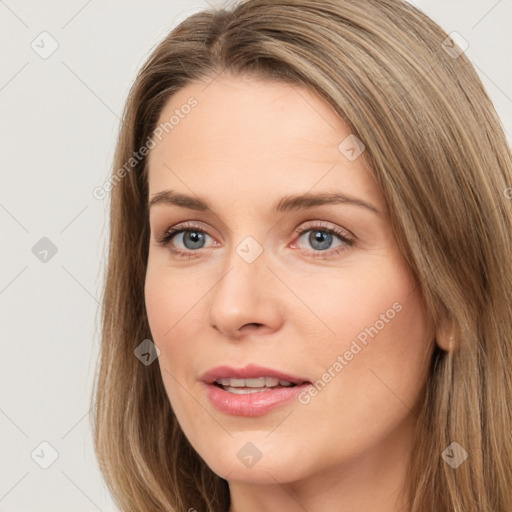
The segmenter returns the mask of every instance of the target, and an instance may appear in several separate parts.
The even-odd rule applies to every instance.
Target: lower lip
[[[231,393],[214,384],[206,384],[208,398],[217,409],[224,413],[237,416],[260,416],[288,403],[297,398],[298,395],[307,388],[310,384],[307,383],[290,387],[282,387],[265,391],[243,394],[237,394]]]

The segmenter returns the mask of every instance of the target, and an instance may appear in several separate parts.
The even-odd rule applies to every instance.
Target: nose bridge
[[[280,307],[269,283],[272,274],[267,267],[267,259],[262,245],[253,236],[246,236],[244,239],[226,253],[225,272],[212,291],[209,308],[210,324],[225,333],[233,335],[246,324],[260,324],[275,329],[280,322],[279,315]]]
[[[222,301],[226,307],[240,310],[244,309],[248,312],[250,308],[254,308],[264,294],[261,285],[268,280],[263,274],[268,271],[265,264],[267,259],[263,253],[263,247],[252,237],[246,237],[237,245],[230,249],[226,256],[226,260],[225,264],[226,272],[215,288],[214,293],[217,302]]]

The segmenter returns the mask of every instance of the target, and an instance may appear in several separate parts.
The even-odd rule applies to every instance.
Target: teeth
[[[233,387],[245,387],[245,379],[238,379],[232,378],[234,379],[222,379],[222,380],[221,384]]]
[[[246,394],[262,392],[270,391],[270,388],[264,387],[254,388],[250,388],[244,387],[246,388],[233,387],[225,386],[224,389],[225,391],[230,392],[236,394]]]
[[[264,388],[271,388],[280,385],[286,387],[292,386],[292,383],[288,381],[272,377],[260,377],[256,378],[243,379],[233,378],[229,378],[217,379],[216,382],[222,386],[230,389],[228,390],[239,388],[253,388],[258,391]]]
[[[255,378],[245,379],[241,381],[244,382],[243,386],[251,388],[256,388],[265,387],[266,383],[266,379],[263,377],[259,377],[261,378]]]

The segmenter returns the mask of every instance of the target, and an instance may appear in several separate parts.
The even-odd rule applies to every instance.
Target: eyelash
[[[299,237],[303,234],[309,231],[320,231],[328,234],[337,236],[344,245],[323,251],[316,250],[310,250],[305,252],[311,253],[312,258],[327,259],[322,255],[327,254],[331,257],[338,255],[355,244],[355,239],[338,229],[327,225],[320,221],[318,222],[304,225],[294,231]],[[199,255],[194,253],[200,252],[200,250],[183,250],[172,248],[169,244],[175,236],[181,233],[189,231],[197,231],[210,236],[201,226],[187,223],[178,227],[173,227],[167,230],[157,242],[159,246],[167,248],[173,256],[190,259]]]

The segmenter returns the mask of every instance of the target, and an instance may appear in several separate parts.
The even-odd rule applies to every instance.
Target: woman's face
[[[173,96],[162,113],[156,143],[149,156],[150,243],[145,292],[148,318],[167,394],[186,437],[214,472],[232,482],[292,482],[333,470],[397,463],[409,449],[413,414],[426,378],[434,338],[416,282],[398,249],[382,194],[363,160],[364,150],[328,104],[308,89],[274,82],[223,75],[212,82],[191,83]]]

